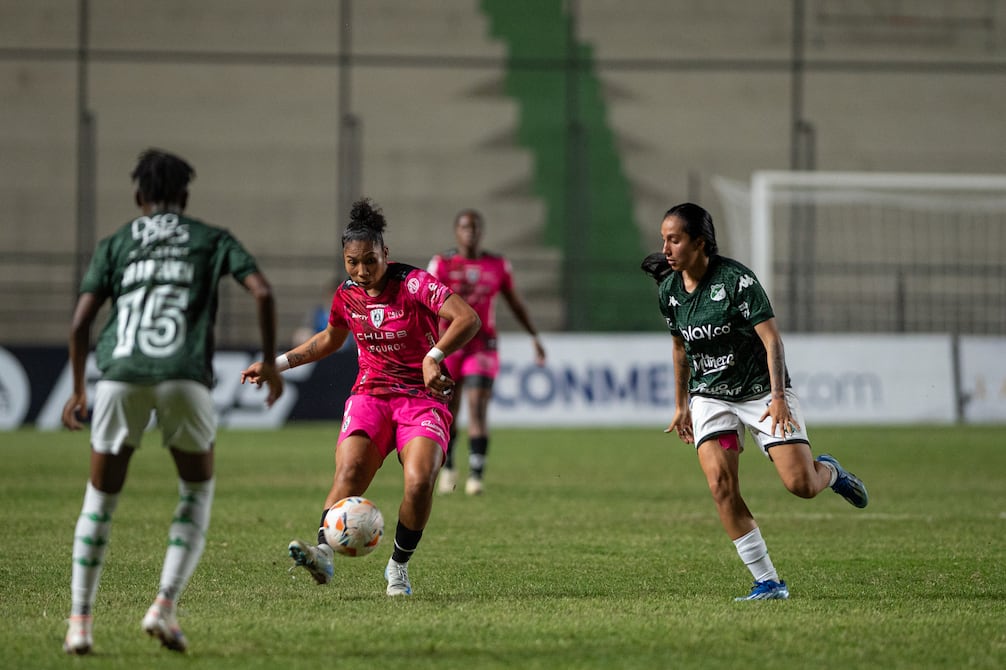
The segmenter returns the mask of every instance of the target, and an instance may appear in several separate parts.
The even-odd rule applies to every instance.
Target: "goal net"
[[[879,173],[758,171],[747,185],[717,177],[714,182],[725,211],[722,247],[753,269],[769,293],[783,329],[802,332],[943,332],[967,334],[1001,334],[1006,331],[1006,176]]]

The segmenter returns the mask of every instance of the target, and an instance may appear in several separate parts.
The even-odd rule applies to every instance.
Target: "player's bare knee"
[[[434,491],[436,479],[435,471],[431,477],[425,474],[414,476],[406,476],[404,483],[404,498],[407,500],[420,501],[431,499]]]
[[[807,499],[815,497],[820,491],[816,482],[816,478],[812,476],[812,473],[800,473],[797,475],[788,477],[784,479],[784,484],[788,491],[799,497]]]
[[[726,505],[733,505],[735,501],[740,500],[740,495],[739,486],[737,480],[724,472],[717,476],[709,477],[707,481],[712,498],[717,506]]]
[[[359,495],[354,492],[361,492],[365,491],[373,476],[371,469],[368,465],[362,462],[356,462],[350,461],[337,467],[334,478],[336,486],[345,491],[353,491],[355,495]]]

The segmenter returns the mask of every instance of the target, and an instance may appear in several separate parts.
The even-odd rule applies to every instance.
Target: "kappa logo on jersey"
[[[384,323],[385,317],[385,309],[382,307],[378,308],[372,308],[370,311],[370,320],[374,327],[378,328]]]
[[[755,284],[756,282],[754,278],[746,274],[740,278],[738,285],[739,290],[743,290],[750,286]]]
[[[726,296],[726,292],[724,284],[714,284],[710,289],[710,299],[715,302],[722,301]]]
[[[676,307],[680,306],[680,304],[674,296],[672,294],[669,299],[668,305],[671,306]]]
[[[413,277],[407,283],[407,288],[410,293],[415,294],[417,293],[420,287],[420,282],[417,278]]]
[[[435,299],[440,300],[443,293],[448,290],[446,286],[442,284],[435,282],[429,282],[427,286],[429,293],[433,295]]]

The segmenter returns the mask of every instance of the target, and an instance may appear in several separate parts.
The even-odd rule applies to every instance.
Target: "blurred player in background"
[[[275,353],[275,306],[271,287],[248,252],[229,232],[183,215],[194,170],[185,160],[153,148],[142,153],[131,177],[136,184],[135,201],[143,214],[99,243],[82,282],[72,324],[69,348],[74,390],[63,408],[62,421],[69,430],[80,430],[87,413],[85,365],[89,348],[89,330],[103,302],[112,301],[109,320],[98,338],[96,356],[102,376],[96,387],[91,432],[90,475],[74,535],[71,615],[63,649],[70,654],[87,654],[92,648],[92,610],[99,583],[112,520],[132,454],[139,446],[153,411],[161,428],[163,445],[171,451],[179,478],[180,499],[169,529],[169,540],[157,596],[142,621],[142,629],[172,650],[185,651],[188,644],[175,618],[176,604],[199,561],[204,548],[214,493],[214,450],[216,419],[210,388],[213,383],[214,328],[219,279],[230,274],[255,297],[262,351]],[[260,371],[260,380],[269,386],[266,402],[271,406],[283,391],[283,381],[272,363]]]
[[[750,593],[735,600],[786,599],[790,595],[785,582],[779,579],[758,526],[740,493],[739,462],[747,429],[763,453],[772,461],[787,490],[800,497],[812,498],[829,486],[854,506],[862,508],[869,504],[865,485],[828,454],[813,458],[799,402],[791,388],[782,342],[768,298],[751,269],[718,254],[712,216],[701,206],[686,202],[667,210],[661,224],[663,263],[649,255],[641,268],[658,281],[659,306],[673,337],[673,358],[676,386],[676,411],[667,432],[675,431],[684,442],[694,444],[722,523],[755,581]]]
[[[385,217],[369,199],[356,201],[342,239],[345,266],[349,279],[341,284],[333,296],[328,327],[276,359],[280,371],[318,360],[337,351],[352,332],[358,345],[359,372],[346,406],[336,449],[334,482],[325,500],[315,546],[294,539],[287,548],[296,565],[305,567],[319,585],[329,583],[334,573],[333,550],[326,542],[322,528],[328,509],[347,496],[363,496],[388,455],[396,452],[403,469],[404,493],[399,509],[393,553],[385,570],[388,596],[412,594],[407,567],[430,517],[435,482],[445,457],[452,417],[447,404],[456,384],[440,368],[446,356],[463,346],[477,333],[481,323],[475,310],[425,270],[389,261],[384,239]],[[256,362],[242,373],[242,382],[261,383],[263,363]],[[442,332],[438,328],[440,319],[449,324]]]
[[[516,318],[531,336],[537,365],[545,365],[545,352],[523,301],[515,290],[509,261],[502,256],[490,253],[480,248],[485,221],[477,210],[464,209],[455,217],[454,226],[457,248],[431,258],[428,271],[447,285],[475,309],[482,321],[482,329],[468,344],[445,360],[446,369],[458,386],[450,401],[451,411],[456,417],[464,393],[468,406],[469,472],[465,490],[470,496],[483,493],[483,475],[489,443],[488,408],[492,395],[492,388],[499,369],[495,312],[495,299],[498,294],[502,295]],[[441,493],[451,493],[457,486],[457,472],[454,466],[454,450],[457,434],[456,424],[452,427],[445,465],[441,473],[438,488]]]
[[[342,282],[340,278],[333,278],[330,283],[326,285],[324,293],[319,295],[321,302],[311,307],[309,311],[305,314],[303,323],[292,332],[291,339],[291,346],[297,346],[309,340],[313,335],[327,329],[332,296]],[[352,343],[351,338],[347,338],[347,345]]]

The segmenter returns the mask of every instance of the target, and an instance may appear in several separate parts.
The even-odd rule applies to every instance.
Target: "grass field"
[[[178,495],[169,460],[153,434],[135,458],[116,516],[95,613],[95,655],[69,659],[60,650],[68,611],[71,539],[84,488],[88,456],[85,435],[28,431],[1,434],[0,501],[10,523],[0,553],[0,668],[19,668],[503,668],[1006,668],[1006,428],[936,427],[814,430],[815,452],[830,451],[866,481],[872,495],[869,509],[857,510],[829,491],[808,502],[785,492],[768,461],[751,449],[742,460],[745,495],[761,526],[776,566],[791,588],[791,600],[735,603],[732,597],[748,592],[750,577],[721,528],[692,450],[659,430],[497,430],[492,443],[485,497],[437,497],[430,525],[410,568],[415,596],[393,600],[384,595],[383,573],[400,501],[401,470],[390,458],[368,494],[385,513],[389,534],[373,556],[337,560],[335,583],[318,588],[302,569],[289,573],[285,545],[292,538],[312,539],[329,481],[337,425],[296,425],[277,432],[222,432],[219,438],[217,494],[207,551],[181,603],[180,620],[192,647],[184,656],[165,651],[139,631],[139,621],[156,591],[168,524]]]

